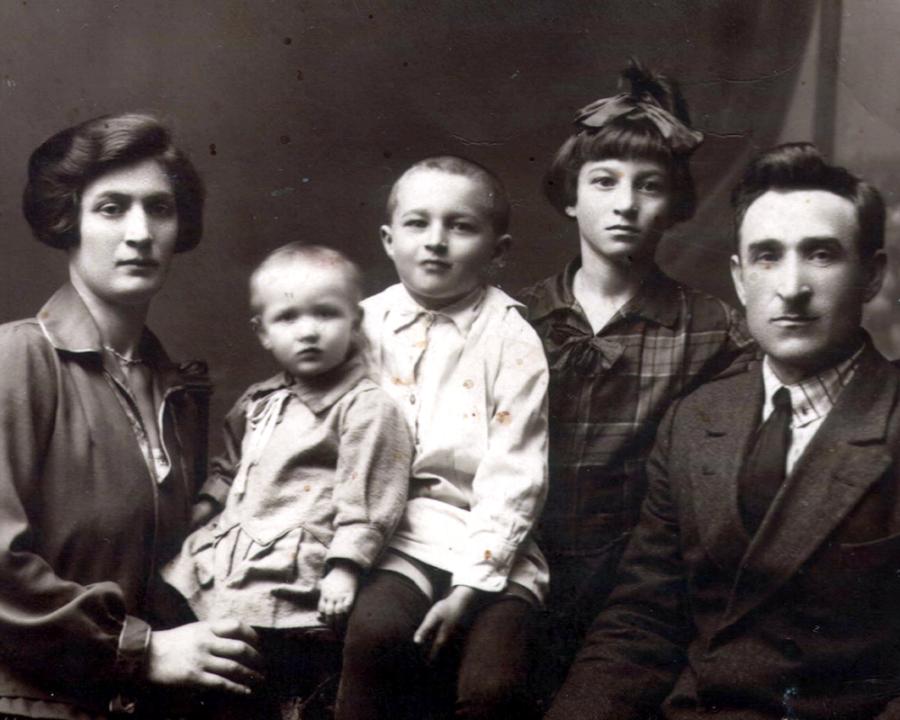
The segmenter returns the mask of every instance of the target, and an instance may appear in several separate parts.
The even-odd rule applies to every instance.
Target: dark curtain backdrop
[[[602,2],[449,2],[198,0],[93,1],[5,0],[0,5],[0,231],[5,255],[0,267],[0,321],[32,314],[65,276],[65,257],[32,241],[19,207],[28,153],[46,137],[65,126],[99,114],[134,109],[154,110],[171,122],[208,181],[207,233],[199,249],[178,259],[169,282],[155,304],[150,322],[174,356],[207,358],[217,384],[213,417],[216,422],[246,384],[270,374],[273,367],[248,330],[245,284],[250,269],[270,248],[299,239],[330,244],[346,251],[363,266],[371,292],[395,280],[392,268],[380,249],[377,232],[390,183],[408,164],[428,154],[463,153],[499,171],[513,199],[514,251],[501,283],[511,291],[559,269],[576,249],[575,227],[555,213],[541,196],[539,181],[551,155],[567,134],[576,108],[616,90],[617,73],[631,54],[680,79],[697,125],[708,135],[693,164],[703,202],[695,219],[670,233],[660,251],[659,260],[674,276],[730,298],[727,264],[731,241],[726,192],[749,154],[776,141],[796,89],[798,72],[814,17],[814,0],[606,0]]]

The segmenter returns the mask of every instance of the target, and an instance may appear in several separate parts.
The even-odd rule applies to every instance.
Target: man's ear
[[[884,250],[878,250],[865,264],[867,275],[867,279],[865,287],[864,300],[867,303],[877,296],[883,285],[886,272],[887,256]]]
[[[256,335],[263,348],[267,350],[271,350],[271,344],[265,329],[258,315],[254,315],[250,320],[250,325],[251,329]]]
[[[393,258],[393,240],[390,226],[385,224],[380,227],[379,231],[382,245],[387,255],[391,258]]]
[[[745,292],[743,276],[743,267],[740,259],[737,254],[733,254],[730,259],[730,267],[731,275],[735,290],[741,304],[745,306]]]

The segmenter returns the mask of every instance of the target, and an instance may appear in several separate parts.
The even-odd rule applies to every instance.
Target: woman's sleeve
[[[333,495],[336,514],[334,522],[335,532],[326,560],[347,559],[365,570],[372,566],[399,521],[406,503],[413,449],[409,430],[404,418],[392,399],[381,389],[373,387],[357,393],[342,416],[339,452]]]
[[[501,332],[499,368],[487,395],[493,400],[488,428],[487,448],[473,479],[473,500],[468,522],[468,533],[459,568],[453,575],[452,583],[495,593],[504,589],[518,551],[529,535],[542,509],[547,490],[548,411],[547,407],[548,371],[542,345],[535,332],[513,308],[506,312]]]
[[[246,408],[249,401],[249,390],[236,403],[226,416],[223,429],[224,449],[223,453],[211,459],[206,479],[199,492],[199,498],[210,498],[221,508],[225,506],[226,500],[239,465],[242,442],[246,423]]]
[[[33,548],[38,530],[34,523],[41,513],[43,463],[53,435],[67,430],[55,425],[59,378],[57,354],[34,326],[23,323],[0,328],[0,354],[3,358],[3,371],[0,375],[0,559],[0,660],[9,667],[47,676],[55,684],[74,687],[107,683],[114,687],[140,674],[150,632],[148,624],[128,614],[121,589],[114,582],[99,582],[85,586],[61,578]]]

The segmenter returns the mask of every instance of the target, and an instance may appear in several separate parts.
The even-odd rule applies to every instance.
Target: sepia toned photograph
[[[0,720],[274,720],[605,719],[854,720],[900,717],[900,48],[900,5],[890,0],[494,0],[0,0],[0,411]]]

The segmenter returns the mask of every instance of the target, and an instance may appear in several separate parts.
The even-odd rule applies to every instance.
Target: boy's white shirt
[[[416,440],[409,503],[390,546],[425,563],[451,572],[453,585],[465,585],[492,592],[502,591],[511,580],[527,588],[540,600],[545,596],[548,582],[547,563],[530,534],[545,501],[547,486],[547,366],[540,339],[520,314],[523,306],[495,287],[481,288],[449,307],[433,312],[418,305],[400,283],[364,301],[364,330],[369,342],[373,375],[402,408]]]

